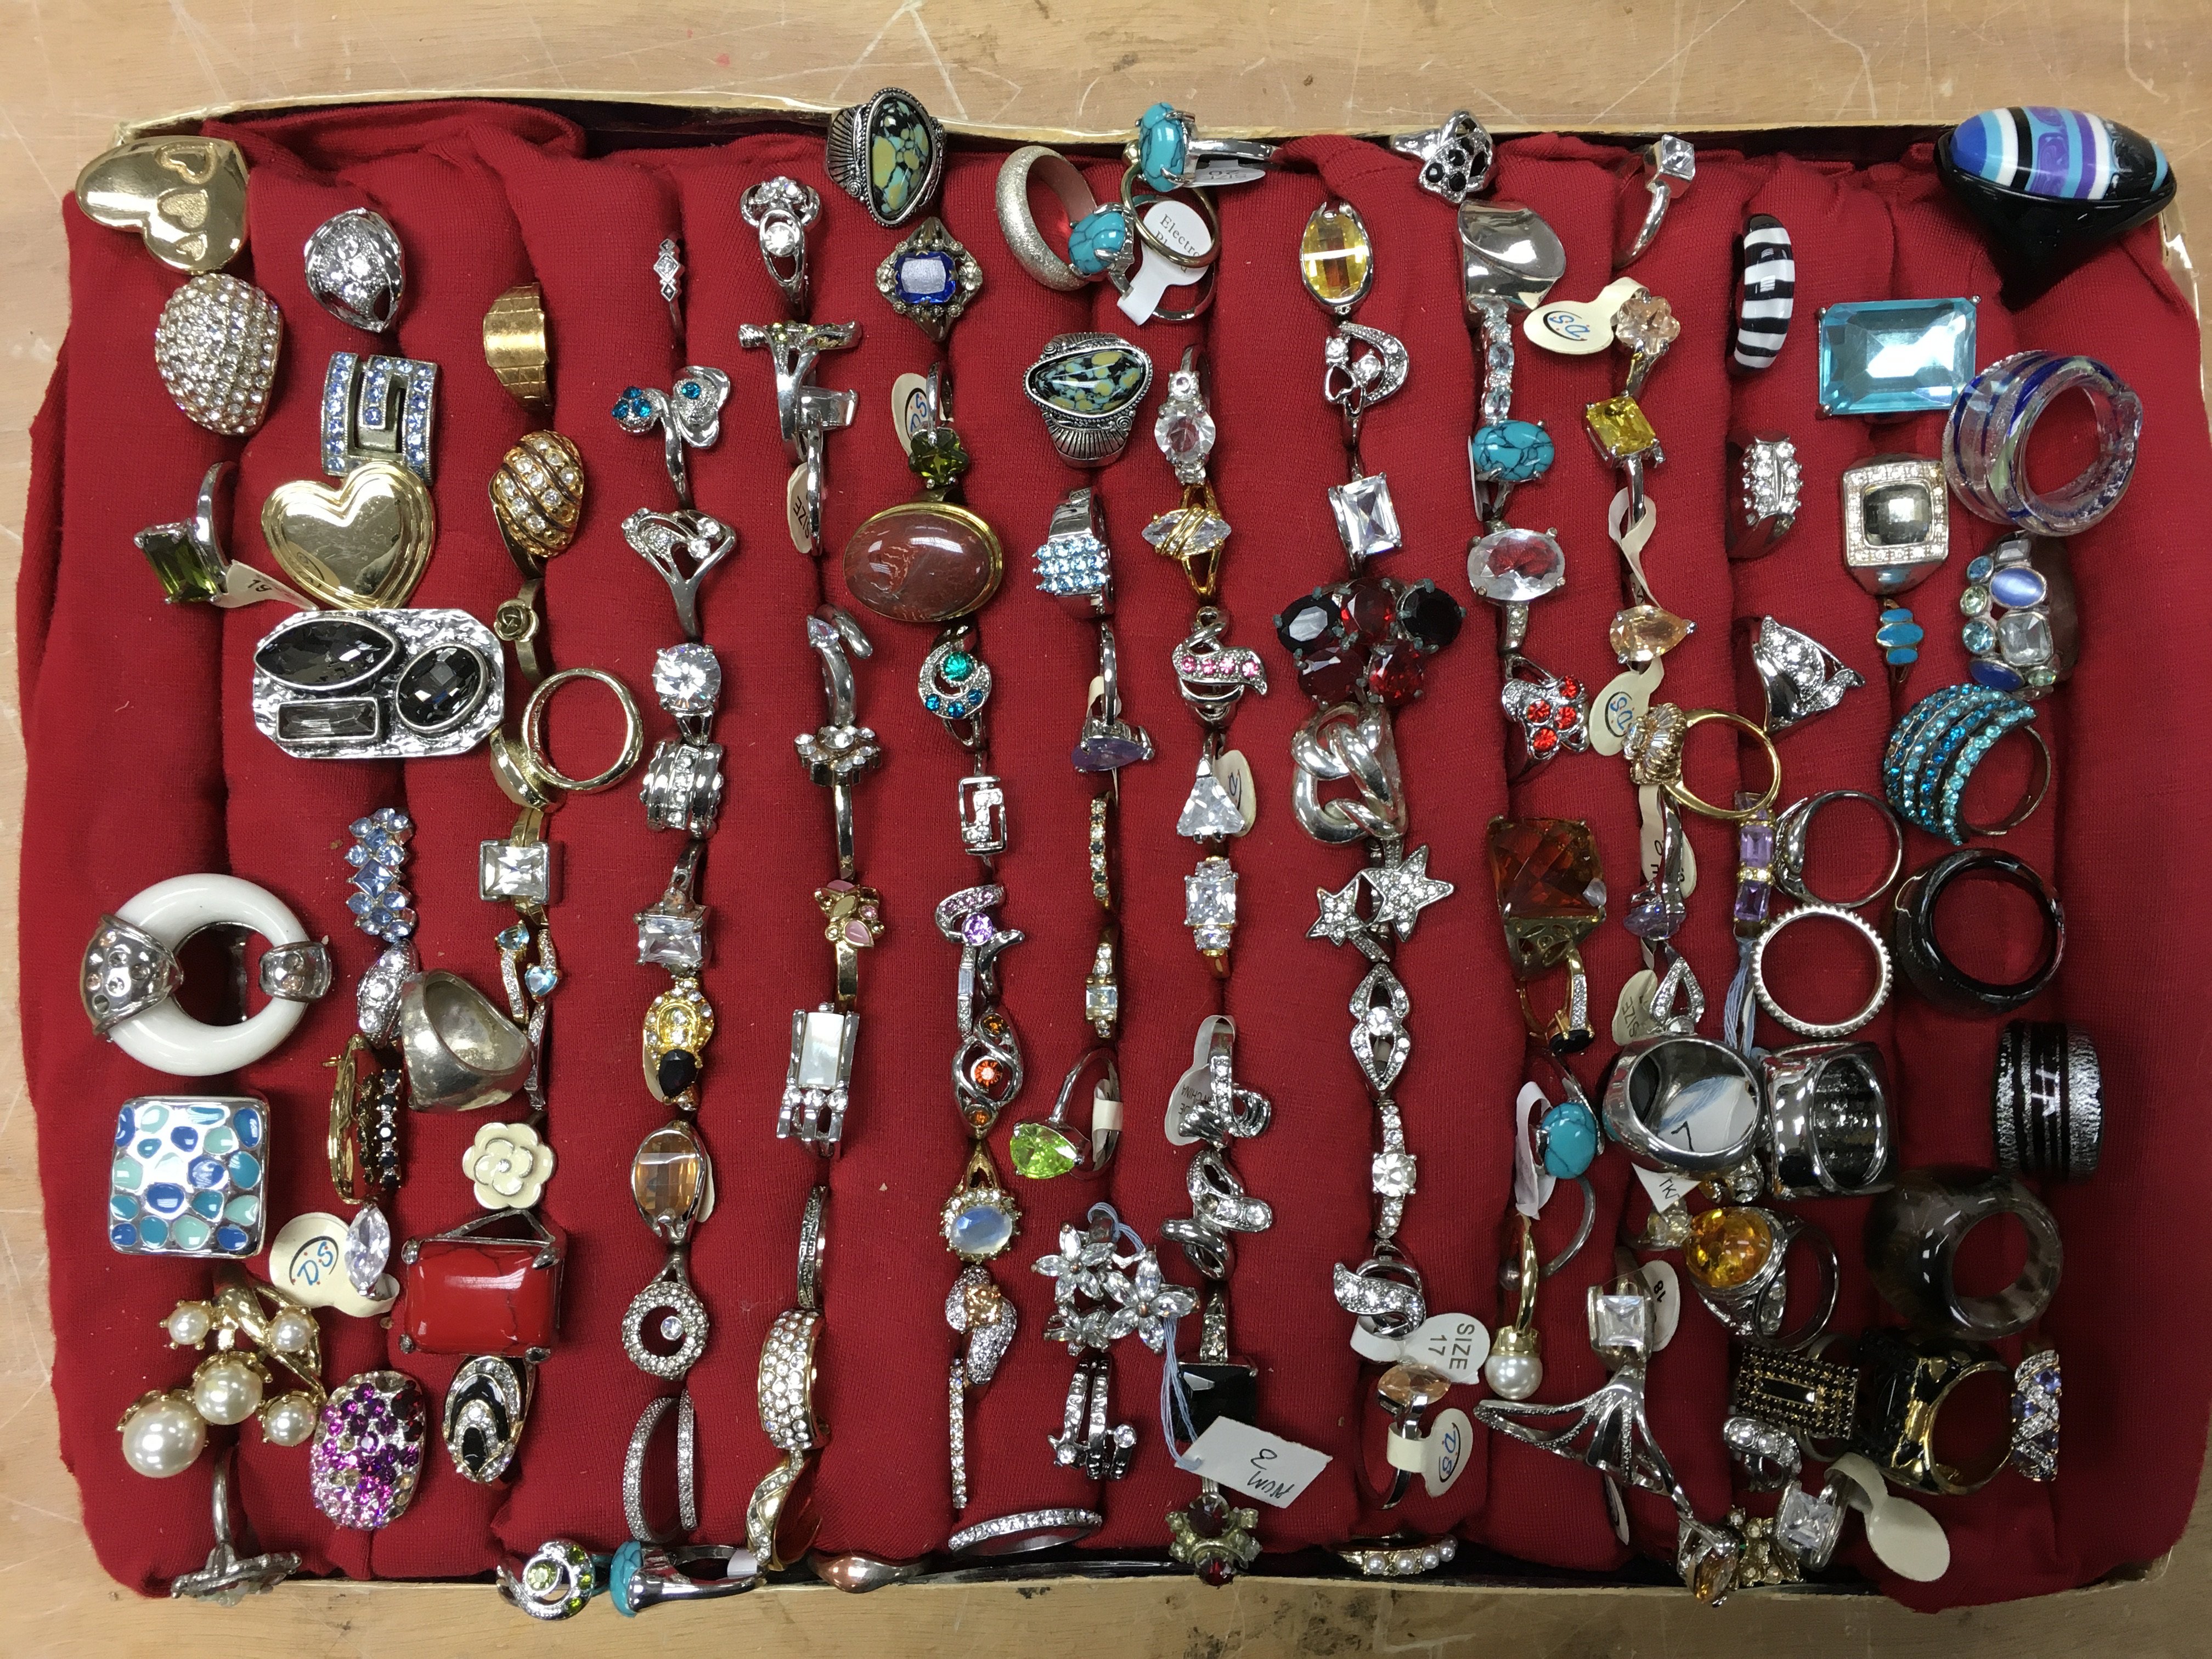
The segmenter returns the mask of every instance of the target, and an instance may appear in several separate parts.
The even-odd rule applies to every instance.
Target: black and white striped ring
[[[1787,229],[1772,216],[1752,215],[1747,221],[1739,246],[1736,320],[1733,342],[1733,363],[1743,371],[1762,371],[1772,363],[1786,339],[1794,306],[1795,268],[1792,244]]]

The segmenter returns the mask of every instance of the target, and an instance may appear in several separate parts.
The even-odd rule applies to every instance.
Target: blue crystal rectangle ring
[[[1825,307],[1820,314],[1818,360],[1820,411],[1826,416],[1886,416],[1947,410],[1974,376],[1976,310],[1972,298],[1842,302]]]

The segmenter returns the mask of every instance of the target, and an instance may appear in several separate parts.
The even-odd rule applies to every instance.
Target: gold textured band
[[[507,391],[525,408],[534,413],[550,413],[552,401],[550,343],[541,285],[532,282],[507,289],[498,297],[484,318],[483,331],[486,362]]]

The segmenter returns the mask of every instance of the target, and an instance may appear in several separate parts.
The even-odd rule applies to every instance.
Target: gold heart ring
[[[138,229],[148,249],[166,264],[197,276],[219,270],[240,251],[246,239],[247,166],[237,144],[195,136],[145,138],[103,153],[81,171],[75,187],[77,204],[88,218],[110,228]]]
[[[435,512],[428,488],[404,467],[380,462],[358,466],[334,490],[308,479],[286,483],[272,491],[263,507],[262,526],[271,556],[299,587],[325,605],[353,609],[404,607],[425,572],[435,540]]]

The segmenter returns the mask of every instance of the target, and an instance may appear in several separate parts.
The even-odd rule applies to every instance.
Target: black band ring
[[[1993,1132],[1999,1167],[2009,1171],[2041,1175],[2062,1180],[2082,1179],[2095,1171],[2100,1153],[2102,1130],[2101,1073],[2096,1050],[2086,1033],[2061,1022],[2013,1021],[2001,1033],[1992,1088]]]
[[[1973,848],[1953,852],[1909,876],[1894,894],[1889,919],[1890,946],[1898,966],[1921,996],[1940,1007],[1964,1014],[1995,1015],[2020,1008],[2043,991],[2056,975],[2063,957],[2065,934],[2063,910],[2055,892],[2043,877],[2016,856],[1994,849]],[[1982,980],[1965,972],[1944,955],[1936,935],[1936,914],[1943,895],[1954,881],[1969,874],[2005,881],[2031,896],[2042,913],[2044,946],[2037,965],[2021,980],[2002,983]]]

